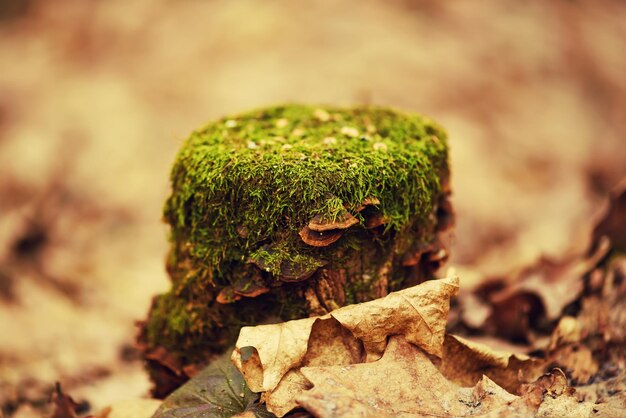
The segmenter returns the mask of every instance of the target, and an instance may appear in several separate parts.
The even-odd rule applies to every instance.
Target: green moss
[[[219,270],[230,261],[242,261],[266,243],[285,242],[289,247],[282,254],[323,259],[322,251],[305,245],[293,237],[315,214],[334,220],[346,209],[355,210],[365,198],[373,196],[380,200],[380,209],[389,221],[386,228],[400,230],[414,221],[428,216],[440,191],[439,177],[446,168],[447,156],[446,133],[428,118],[376,107],[338,108],[320,108],[291,105],[259,110],[238,116],[226,117],[193,133],[179,152],[172,173],[173,191],[165,206],[165,218],[172,226],[172,240],[189,243],[191,257]]]
[[[292,270],[303,272],[311,271],[323,266],[325,262],[303,253],[292,253],[291,250],[296,244],[284,241],[274,245],[266,245],[261,247],[257,250],[250,253],[249,259],[254,262],[267,272],[274,276],[278,276],[284,272],[286,261]]]
[[[194,363],[202,363],[208,356],[234,344],[239,329],[244,326],[255,325],[262,321],[274,322],[307,317],[306,304],[298,292],[279,291],[275,294],[267,294],[254,298],[229,304],[212,304],[201,294],[180,296],[173,291],[160,295],[154,300],[150,317],[146,325],[147,342],[153,347],[162,346],[185,364]]]

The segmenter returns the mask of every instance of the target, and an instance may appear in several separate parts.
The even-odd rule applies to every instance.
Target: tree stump
[[[453,225],[453,217],[449,197],[446,132],[429,118],[378,107],[322,108],[292,105],[268,108],[220,120],[192,133],[178,154],[171,175],[172,192],[165,205],[164,218],[171,227],[171,248],[166,267],[173,283],[170,292],[155,297],[148,318],[142,325],[139,341],[155,385],[155,396],[164,396],[194,374],[210,358],[233,344],[241,326],[320,315],[345,305],[371,300],[428,279],[448,256],[438,236]]]

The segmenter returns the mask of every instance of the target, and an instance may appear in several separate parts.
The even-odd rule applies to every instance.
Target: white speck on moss
[[[345,126],[343,127],[342,127],[340,132],[345,135],[349,137],[354,138],[359,136],[359,130],[353,127]]]
[[[319,120],[323,122],[326,122],[330,120],[330,114],[326,111],[322,109],[316,109],[314,112],[314,116]]]
[[[322,142],[323,144],[328,145],[332,145],[337,143],[337,139],[334,137],[327,137],[322,140]]]
[[[387,151],[387,146],[385,143],[381,142],[375,142],[373,145],[373,149],[377,151]]]
[[[247,141],[247,148],[250,149],[257,149],[258,147],[258,145],[253,141]]]
[[[277,128],[283,128],[287,126],[288,124],[288,120],[285,118],[281,118],[276,121],[275,124]]]
[[[237,121],[232,119],[230,120],[225,121],[225,126],[228,128],[233,128],[237,126]]]

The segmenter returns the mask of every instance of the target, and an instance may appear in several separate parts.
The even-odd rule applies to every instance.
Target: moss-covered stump
[[[452,225],[452,212],[449,200],[446,132],[430,119],[379,107],[321,108],[302,106],[280,106],[224,118],[192,133],[179,152],[171,174],[172,190],[163,214],[171,227],[171,251],[166,265],[173,284],[170,292],[156,297],[139,338],[156,385],[156,395],[164,395],[185,380],[199,366],[234,342],[241,326],[322,314],[344,305],[374,299],[428,278],[448,256],[437,235]]]

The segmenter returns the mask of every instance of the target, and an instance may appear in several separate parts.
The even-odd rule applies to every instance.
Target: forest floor
[[[160,219],[162,204],[168,193],[168,171],[177,149],[188,132],[213,118],[259,106],[285,102],[342,104],[369,103],[388,105],[429,115],[448,129],[450,137],[453,199],[457,220],[449,263],[461,278],[461,298],[491,278],[513,279],[543,256],[561,259],[586,253],[592,241],[592,229],[606,210],[610,192],[626,175],[626,104],[625,3],[617,1],[486,1],[480,3],[394,0],[389,2],[324,0],[302,7],[290,1],[160,1],[108,2],[12,0],[0,6],[0,405],[6,416],[24,418],[38,415],[45,409],[56,382],[93,412],[119,400],[146,396],[150,385],[134,346],[135,321],[145,317],[151,298],[169,287],[164,267],[168,231]]]

